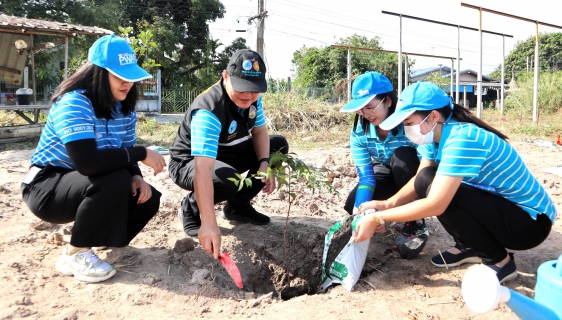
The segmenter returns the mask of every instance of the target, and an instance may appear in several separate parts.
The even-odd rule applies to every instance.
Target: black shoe
[[[405,237],[406,238],[413,238],[418,237],[424,234],[429,237],[429,233],[424,219],[423,218],[420,222],[413,220],[415,221],[410,221],[405,223],[401,232],[401,235]]]
[[[186,214],[183,211],[181,207],[178,210],[178,216],[180,219],[184,232],[187,236],[196,237],[198,236],[198,231],[201,225],[201,221],[199,216],[194,214],[195,213],[190,212]]]
[[[509,255],[510,259],[508,263],[502,267],[501,268],[494,264],[489,265],[485,265],[488,267],[494,270],[500,283],[510,280],[515,279],[518,275],[517,269],[515,264],[514,259],[513,253],[509,253]]]
[[[451,253],[447,251],[443,252],[432,257],[431,261],[433,265],[443,268],[447,267],[455,267],[465,263],[481,263],[482,259],[478,257],[473,249],[468,249],[461,247],[458,243],[454,246],[462,252],[455,254]]]
[[[256,211],[250,203],[248,203],[240,207],[234,207],[227,201],[225,206],[224,206],[222,215],[223,219],[236,221],[247,222],[256,225],[264,225],[270,223],[270,218],[267,216]]]
[[[410,221],[405,223],[401,232],[394,240],[394,246],[399,252],[401,258],[406,259],[411,259],[416,258],[423,249],[429,238],[429,233],[425,224],[425,222],[423,219],[420,221]]]

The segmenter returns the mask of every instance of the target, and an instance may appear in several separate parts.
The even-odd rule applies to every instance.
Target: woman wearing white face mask
[[[358,76],[353,83],[352,90],[353,99],[339,111],[344,112],[355,112],[354,124],[350,134],[350,142],[351,154],[359,176],[359,183],[349,194],[344,208],[349,214],[356,213],[358,208],[362,203],[372,200],[384,200],[390,198],[414,176],[419,165],[419,160],[416,150],[417,145],[411,142],[404,134],[404,127],[400,125],[390,130],[381,129],[379,125],[395,111],[397,100],[391,82],[382,74],[370,71]],[[405,242],[427,232],[424,220],[407,222],[398,241]],[[420,246],[417,252],[402,251],[401,255],[405,258],[411,258],[419,253],[424,246]]]
[[[381,124],[381,128],[390,129],[403,122],[408,138],[420,143],[418,151],[423,157],[416,176],[394,196],[386,201],[373,201],[363,204],[358,210],[373,208],[381,210],[373,215],[372,219],[361,219],[357,231],[356,242],[371,237],[378,224],[387,221],[406,221],[433,216],[437,217],[445,229],[456,241],[455,247],[432,258],[432,263],[437,267],[453,266],[480,261],[495,271],[500,282],[516,278],[517,271],[512,252],[508,254],[506,249],[523,250],[533,248],[545,240],[557,215],[554,205],[542,186],[531,174],[515,150],[505,141],[507,137],[471,114],[468,110],[458,105],[453,105],[446,93],[431,83],[419,82],[406,88],[402,94],[395,113]],[[415,197],[422,199],[409,203]]]

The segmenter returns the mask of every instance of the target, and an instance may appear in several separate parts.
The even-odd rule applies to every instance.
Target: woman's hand
[[[147,183],[144,180],[141,176],[137,175],[136,175],[132,177],[132,186],[131,190],[132,196],[136,196],[138,191],[139,194],[137,202],[137,204],[141,204],[145,202],[149,199],[151,198],[152,194],[151,186]]]
[[[365,202],[360,205],[358,209],[359,214],[360,213],[366,210],[371,209],[383,210],[390,209],[391,207],[389,203],[385,200],[383,201],[374,200],[366,202]]]
[[[275,175],[272,173],[269,178],[265,178],[265,177],[261,178],[261,181],[266,184],[265,185],[262,189],[262,193],[263,192],[269,195],[270,194],[275,190],[276,182]],[[268,167],[268,163],[266,162],[262,162],[258,171],[263,172],[267,172]]]
[[[375,232],[381,233],[386,231],[385,224],[377,225],[374,218],[374,214],[369,214],[360,219],[357,224],[356,229],[353,235],[355,238],[355,242],[361,242],[366,240],[372,237]]]
[[[145,159],[141,161],[144,164],[150,167],[154,170],[154,176],[161,172],[166,165],[166,163],[164,157],[157,152],[154,151],[150,149],[146,148],[146,154],[147,154]]]

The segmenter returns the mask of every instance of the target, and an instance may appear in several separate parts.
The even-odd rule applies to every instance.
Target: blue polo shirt
[[[534,178],[513,147],[495,134],[487,131],[471,123],[460,123],[455,120],[448,120],[443,126],[441,137],[439,145],[434,143],[418,146],[418,152],[426,159],[438,163],[437,175],[463,177],[463,182],[486,190],[490,190],[519,206],[535,219],[538,214],[546,214],[554,224],[557,214],[556,209],[552,201],[540,183]]]
[[[416,149],[417,145],[411,142],[404,134],[404,128],[402,123],[397,127],[398,131],[395,136],[390,130],[385,140],[381,140],[378,136],[375,126],[369,123],[369,128],[365,134],[362,126],[359,121],[354,131],[353,129],[350,135],[350,144],[351,154],[359,176],[359,184],[356,195],[355,202],[356,209],[363,203],[372,199],[376,184],[375,176],[373,168],[373,162],[378,162],[388,166],[390,163],[391,157],[395,150],[401,147],[412,147]]]
[[[198,109],[193,112],[191,122],[191,142],[192,146],[191,153],[192,156],[201,156],[216,159],[219,145],[219,138],[222,127],[222,125],[217,117],[210,111],[202,109]],[[266,124],[266,120],[263,111],[261,95],[256,102],[257,105],[256,120],[254,128],[263,126]],[[244,113],[244,109],[238,108],[238,112],[243,115]]]
[[[98,119],[95,115],[90,99],[84,95],[85,90],[75,90],[65,94],[51,107],[45,127],[42,133],[37,147],[31,159],[31,164],[41,166],[56,166],[68,169],[74,168],[64,145],[70,142],[85,139],[95,139],[99,150],[113,148],[124,148],[133,146],[136,142],[135,128],[136,124],[136,111],[131,112],[128,116],[121,112],[121,102],[117,102],[112,112],[114,119],[110,120],[104,119]]]

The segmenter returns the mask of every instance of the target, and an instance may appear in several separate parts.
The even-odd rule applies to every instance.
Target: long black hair
[[[481,128],[494,133],[499,137],[504,140],[508,140],[508,137],[482,120],[476,117],[466,108],[458,104],[454,104],[454,107],[451,111],[450,105],[448,105],[438,109],[435,109],[443,118],[448,119],[452,111],[452,118],[460,122],[472,123]],[[413,114],[418,114],[424,118],[427,117],[432,110],[427,111],[417,111]]]
[[[388,112],[387,117],[394,113],[395,111],[398,99],[396,95],[393,91],[385,93],[379,94],[376,96],[382,100],[386,100],[388,97],[391,101],[391,105],[389,108]],[[360,122],[361,120],[361,125],[365,134],[367,133],[369,121],[365,118],[356,113],[354,119],[353,130],[354,132],[357,126],[359,120]],[[391,132],[396,136],[398,132],[398,128],[396,127],[391,130]]]
[[[100,119],[113,119],[112,111],[116,103],[111,92],[108,75],[108,71],[89,62],[88,62],[72,75],[63,81],[57,88],[51,99],[53,104],[64,94],[77,89],[84,89],[87,97],[91,100],[96,117]],[[121,101],[122,108],[122,112],[127,115],[134,111],[138,97],[138,90],[135,82],[127,95],[125,100]]]

